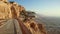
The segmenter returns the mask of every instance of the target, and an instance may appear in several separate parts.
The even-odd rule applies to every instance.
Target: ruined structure
[[[34,19],[31,19],[36,17],[32,15],[30,15],[31,13],[30,12],[26,12],[25,8],[23,6],[19,5],[16,3],[15,2],[9,2],[7,0],[0,0],[0,2],[1,4],[0,4],[0,21],[1,21],[1,18],[2,20],[4,19],[5,21],[6,19],[16,19],[19,22],[20,25],[22,23],[22,26],[21,27],[22,29],[21,30],[22,30],[22,34],[27,34],[30,31],[30,33],[29,34],[46,34],[46,31],[44,27],[42,24],[39,24],[35,22]],[[22,27],[26,27],[27,31],[26,33],[24,33],[26,30],[24,31],[24,28],[22,28]],[[3,24],[1,24],[2,22],[0,22],[1,25],[3,25]],[[21,20],[19,21],[19,20]],[[20,22],[20,21],[22,21]],[[30,30],[28,31],[28,30]],[[30,14],[29,13],[30,13]],[[21,18],[22,18],[22,19]],[[24,26],[23,26],[24,25]],[[24,31],[24,32],[23,31]]]

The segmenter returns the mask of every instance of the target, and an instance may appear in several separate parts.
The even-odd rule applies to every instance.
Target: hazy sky
[[[15,1],[19,4],[25,7],[27,11],[28,10],[34,11],[40,14],[42,14],[48,16],[60,16],[60,0],[12,0]]]

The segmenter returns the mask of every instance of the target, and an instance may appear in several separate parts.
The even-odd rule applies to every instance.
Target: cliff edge
[[[36,13],[32,12],[27,12],[23,6],[19,5],[15,2],[9,2],[6,0],[0,0],[0,20],[7,19],[14,19],[19,18],[27,29],[32,33],[30,34],[46,34],[46,31],[43,24],[40,24],[36,22],[35,22],[34,18],[35,20],[35,15],[32,15]],[[23,31],[22,33],[24,33]],[[1,23],[0,22],[0,24],[1,24]]]

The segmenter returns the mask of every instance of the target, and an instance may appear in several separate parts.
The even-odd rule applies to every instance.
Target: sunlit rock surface
[[[0,34],[15,34],[16,32],[17,34],[23,34],[23,33],[25,34],[23,31],[24,31],[24,28],[23,28],[23,30],[21,29],[22,27],[27,27],[25,29],[27,29],[28,32],[30,31],[30,33],[29,34],[31,33],[31,34],[46,34],[46,31],[43,24],[39,24],[39,23],[35,22],[35,20],[33,18],[35,18],[34,15],[33,15],[34,13],[33,12],[26,12],[25,8],[23,6],[19,5],[16,2],[9,2],[7,0],[0,0]],[[20,26],[20,23],[22,26]],[[19,19],[20,21],[17,20]],[[16,28],[15,30],[14,28]],[[30,15],[30,14],[32,14]],[[17,19],[17,18],[19,18]],[[20,21],[22,21],[20,22]],[[14,25],[14,24],[16,24]],[[23,26],[23,25],[25,25]],[[28,30],[30,30],[28,31]],[[11,19],[11,20],[10,19]],[[22,23],[22,24],[21,23]],[[16,31],[15,31],[16,30]],[[27,33],[26,34],[27,34]]]
[[[29,20],[31,21],[27,21],[27,22],[23,24],[31,31],[32,34],[46,34],[46,31],[43,25],[42,24],[38,24],[38,23],[32,20]]]

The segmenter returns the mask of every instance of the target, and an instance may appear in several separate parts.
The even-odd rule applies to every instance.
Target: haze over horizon
[[[35,12],[39,14],[41,14],[47,16],[53,16],[60,17],[60,0],[11,0],[9,1],[14,1],[23,6],[27,9],[25,10],[30,10]]]

